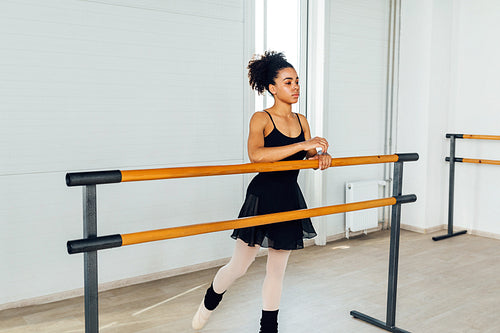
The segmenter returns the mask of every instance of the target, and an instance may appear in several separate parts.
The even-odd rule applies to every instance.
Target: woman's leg
[[[275,250],[270,248],[269,250],[266,271],[266,275],[264,280],[262,292],[263,300],[263,310],[268,311],[274,311],[279,309],[283,280],[287,264],[291,251],[283,250]]]
[[[282,289],[283,280],[287,264],[291,251],[269,249],[266,271],[266,276],[264,280],[262,292],[263,300],[263,306],[260,333],[278,333],[278,323],[277,319]]]
[[[201,329],[207,322],[212,312],[217,306],[222,299],[222,295],[234,281],[245,274],[248,268],[253,262],[261,246],[250,247],[240,239],[237,238],[234,252],[230,262],[221,268],[217,273],[211,286],[208,290],[198,309],[193,319],[192,325],[194,329]]]
[[[235,280],[244,275],[249,267],[254,261],[257,254],[260,248],[258,245],[253,247],[250,246],[240,239],[237,239],[233,255],[229,263],[219,269],[215,276],[213,283],[213,288],[216,293],[222,293],[226,291]]]

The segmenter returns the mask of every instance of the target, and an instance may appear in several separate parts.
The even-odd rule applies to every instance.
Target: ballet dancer
[[[288,62],[283,54],[267,50],[262,56],[254,56],[248,65],[250,86],[260,94],[268,92],[274,97],[274,105],[270,108],[256,113],[251,117],[248,141],[248,154],[251,162],[270,162],[292,160],[319,159],[319,169],[323,170],[331,166],[331,156],[327,153],[329,145],[326,139],[319,137],[311,138],[310,130],[307,120],[303,115],[292,112],[292,104],[297,103],[300,93],[299,78],[293,66]],[[231,235],[236,241],[234,252],[230,261],[217,272],[200,305],[192,321],[193,329],[198,330],[203,327],[231,284],[246,273],[261,247],[268,248],[266,272],[262,288],[262,316],[260,322],[260,333],[278,333],[278,315],[284,275],[291,250],[304,248],[303,239],[315,238],[316,234],[310,218],[295,220],[247,228],[235,229]],[[299,170],[263,172],[255,176],[250,183],[239,216],[244,217],[288,211],[306,208],[306,204],[297,182]]]

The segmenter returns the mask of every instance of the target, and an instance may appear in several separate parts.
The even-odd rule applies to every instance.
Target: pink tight
[[[262,292],[263,304],[263,310],[270,311],[278,310],[281,296],[283,280],[289,256],[292,251],[284,250],[275,250],[270,248],[268,252],[268,256],[266,268],[266,275],[263,284]],[[228,264],[219,269],[215,276],[213,283],[213,288],[216,293],[221,293],[227,290],[234,281],[245,274],[250,265],[254,262],[256,256],[260,248],[259,246],[251,247],[240,239],[237,239],[234,252],[232,257]]]

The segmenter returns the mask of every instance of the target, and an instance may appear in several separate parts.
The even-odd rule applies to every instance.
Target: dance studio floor
[[[396,326],[411,332],[431,333],[435,332],[494,333],[500,332],[500,241],[476,236],[466,235],[437,242],[431,241],[431,236],[446,233],[444,231],[428,235],[402,231],[401,239]],[[358,310],[385,322],[389,232],[381,231],[369,235],[328,243],[325,247],[312,246],[293,253],[288,265],[279,317],[279,333],[368,333],[385,331],[355,319],[349,315],[350,310]],[[217,269],[203,271],[100,293],[100,332],[141,333],[166,332],[194,332],[190,327],[191,318]],[[260,289],[264,274],[266,257],[259,257],[244,277],[237,281],[226,294],[220,307],[215,311],[202,333],[258,333],[261,305]],[[0,311],[0,332],[18,333],[23,332],[84,332],[83,297],[53,303]]]

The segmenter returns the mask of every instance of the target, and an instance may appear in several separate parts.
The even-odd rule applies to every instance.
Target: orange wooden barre
[[[463,134],[463,138],[466,139],[474,139],[491,140],[500,140],[500,136],[492,135],[477,135],[467,134]]]
[[[292,170],[317,168],[319,164],[318,160],[300,160],[298,161],[285,161],[265,163],[254,163],[231,165],[207,166],[183,167],[135,170],[121,171],[121,182],[152,180],[179,178],[222,175],[263,172]],[[382,155],[355,157],[337,158],[333,158],[331,166],[334,167],[356,165],[397,162],[400,157],[396,154],[392,155]]]
[[[387,198],[337,205],[283,212],[236,219],[225,221],[200,224],[162,229],[126,234],[122,234],[122,246],[148,242],[189,236],[220,231],[268,224],[299,219],[333,214],[393,205],[397,202],[395,197]]]
[[[485,164],[496,165],[500,165],[500,160],[494,160],[476,159],[462,158],[462,162],[465,163],[470,163]]]

